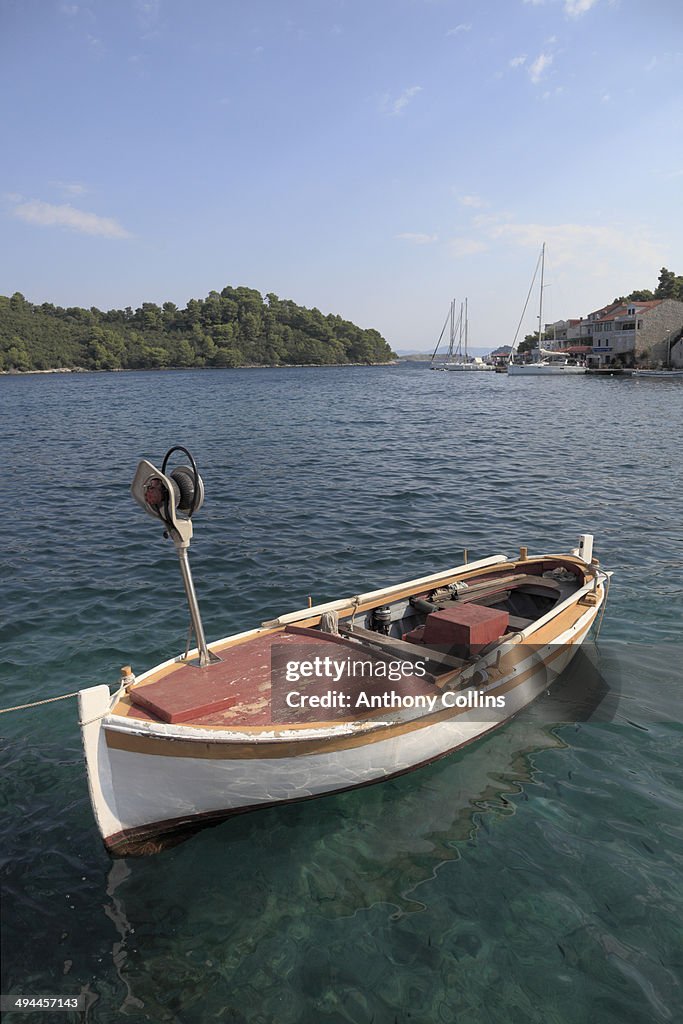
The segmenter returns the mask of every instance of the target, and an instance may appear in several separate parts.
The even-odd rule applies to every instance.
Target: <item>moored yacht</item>
[[[538,345],[539,359],[533,362],[520,364],[514,362],[515,349],[513,344],[507,369],[508,374],[534,376],[543,375],[564,376],[578,374],[585,374],[587,368],[574,359],[568,358],[566,353],[543,349],[541,343],[542,339],[543,291],[544,285],[545,243],[543,243],[540,256],[536,268],[527,299],[527,303],[537,275],[540,263],[540,272]],[[522,319],[526,309],[525,303]]]

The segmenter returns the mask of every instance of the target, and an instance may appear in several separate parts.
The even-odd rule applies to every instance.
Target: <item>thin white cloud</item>
[[[652,72],[658,69],[664,70],[674,68],[683,62],[683,51],[677,51],[673,52],[663,52],[658,55],[652,56],[650,60],[643,66],[643,70],[648,73]]]
[[[111,238],[130,238],[129,232],[114,219],[100,216],[86,211],[76,209],[69,204],[52,204],[39,200],[28,200],[15,206],[13,210],[14,216],[32,225],[43,227],[64,227],[85,234]]]
[[[564,12],[571,17],[578,17],[585,13],[597,4],[598,0],[562,0]],[[547,0],[523,0],[524,4],[529,4],[533,6],[539,6],[544,4]],[[607,0],[612,6],[615,0]]]
[[[135,4],[138,20],[143,31],[148,31],[155,28],[160,16],[161,4],[161,0],[136,0]]]
[[[155,38],[159,33],[161,22],[161,0],[133,0],[133,2],[139,34],[141,39],[148,39]]]
[[[564,0],[564,7],[565,13],[571,17],[579,17],[591,9],[599,0]]]
[[[520,67],[525,64],[527,59],[527,55],[520,55],[513,58],[509,61],[509,67],[514,68]]]
[[[446,36],[452,36],[464,32],[469,32],[472,27],[471,23],[461,23],[447,31]]]
[[[529,77],[534,85],[538,84],[547,68],[553,63],[553,57],[551,54],[541,53],[529,67],[528,70]]]
[[[486,206],[487,204],[481,197],[476,194],[469,194],[458,196],[458,201],[461,205],[472,208],[480,208]]]
[[[396,235],[396,239],[404,240],[415,244],[422,245],[437,242],[438,236],[435,234],[404,232]]]
[[[455,237],[449,241],[448,246],[449,252],[454,256],[459,258],[476,254],[488,250],[488,245],[484,241],[480,239],[461,237]]]
[[[72,4],[62,3],[59,7],[60,13],[67,17],[73,17],[77,15],[79,11],[79,6],[76,4]]]
[[[381,112],[394,116],[400,115],[413,98],[422,91],[422,86],[413,86],[404,90],[397,98],[393,99],[388,93],[381,98],[380,107]]]
[[[500,250],[503,246],[519,249],[539,250],[543,241],[547,242],[552,265],[556,268],[581,268],[585,276],[605,276],[613,266],[615,252],[626,258],[635,269],[642,268],[644,274],[654,266],[661,266],[663,258],[659,247],[646,226],[636,224],[546,223],[520,223],[508,212],[487,212],[475,214],[471,219],[469,234],[449,239],[448,248],[452,256],[462,257],[492,249]]]
[[[635,226],[601,225],[574,223],[546,224],[505,222],[496,224],[490,222],[485,233],[490,239],[502,242],[506,241],[525,248],[540,248],[543,241],[547,242],[554,266],[569,264],[585,266],[587,274],[591,272],[590,268],[612,259],[615,252],[629,256],[637,266],[650,267],[657,264],[662,255],[646,231]]]
[[[86,186],[82,183],[78,182],[73,182],[55,181],[51,183],[54,187],[60,189],[65,195],[75,196],[84,194],[87,190]]]

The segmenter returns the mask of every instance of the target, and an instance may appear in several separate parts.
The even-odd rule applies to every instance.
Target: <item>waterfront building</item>
[[[594,367],[614,365],[634,366],[640,363],[668,364],[679,367],[683,366],[683,303],[672,299],[656,299],[644,301],[630,301],[614,303],[595,311],[578,321],[568,321],[565,343],[561,347],[565,348],[569,345],[588,346],[586,350],[588,365]]]

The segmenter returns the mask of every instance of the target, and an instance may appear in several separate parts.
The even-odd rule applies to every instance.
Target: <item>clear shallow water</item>
[[[91,993],[88,1021],[369,1022],[622,1022],[679,1021],[683,1015],[680,923],[683,906],[680,629],[683,616],[682,468],[683,390],[679,382],[531,379],[429,373],[420,368],[94,374],[0,378],[4,540],[2,551],[2,707],[116,680],[119,666],[130,661],[138,672],[184,647],[187,620],[174,551],[127,495],[138,456],[159,460],[170,443],[187,443],[198,460],[208,492],[191,555],[208,638],[216,638],[298,606],[421,574],[490,553],[568,549],[581,531],[595,532],[598,558],[615,573],[598,653],[581,660],[554,693],[488,740],[417,773],[370,789],[234,819],[152,859],[111,862],[103,851],[91,815],[73,701],[0,717],[3,992]]]

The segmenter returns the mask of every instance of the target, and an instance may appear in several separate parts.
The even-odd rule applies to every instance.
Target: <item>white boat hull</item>
[[[397,712],[388,724],[375,721],[361,725],[322,723],[301,729],[274,727],[267,732],[207,730],[127,718],[111,714],[112,698],[104,685],[80,693],[81,720],[91,796],[97,821],[107,849],[116,854],[146,854],[167,845],[164,838],[258,807],[305,799],[370,784],[408,771],[455,751],[503,724],[543,692],[572,659],[592,625],[604,595],[601,588],[599,602],[586,608],[567,631],[541,649],[518,644],[514,668],[481,684],[481,692],[506,694],[505,712],[442,707],[433,715]]]
[[[507,371],[509,375],[520,376],[563,376],[583,374],[587,372],[585,367],[576,365],[530,364],[525,365],[519,364],[508,364]]]
[[[495,368],[486,364],[472,364],[459,363],[455,364],[447,364],[444,368],[449,371],[491,371]]]

